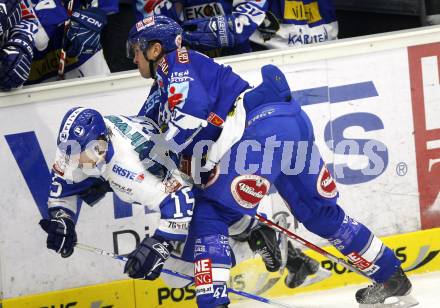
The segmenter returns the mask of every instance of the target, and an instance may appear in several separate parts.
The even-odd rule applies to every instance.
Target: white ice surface
[[[290,297],[285,297],[273,299],[285,304],[289,304],[294,308],[350,308],[358,307],[354,297],[356,290],[366,285],[352,285],[345,287],[317,292],[312,292],[300,294]],[[413,285],[412,294],[419,302],[418,308],[440,308],[440,272],[434,272],[420,275],[413,275],[409,277]],[[268,304],[255,301],[247,301],[240,303],[230,305],[231,308],[263,308],[276,307]]]

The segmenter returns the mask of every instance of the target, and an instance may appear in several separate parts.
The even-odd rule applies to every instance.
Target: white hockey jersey
[[[64,154],[58,149],[52,171],[52,182],[48,205],[49,211],[61,208],[75,215],[77,214],[77,198],[93,186],[108,182],[109,186],[118,197],[125,202],[143,205],[150,210],[162,213],[158,228],[155,233],[168,240],[185,240],[194,204],[194,199],[191,189],[191,185],[180,178],[176,179],[179,175],[167,177],[165,181],[147,171],[144,163],[139,158],[139,150],[151,137],[154,127],[144,121],[142,117],[108,116],[103,118],[109,131],[109,148],[105,163],[93,169],[84,169],[78,168],[78,158]]]

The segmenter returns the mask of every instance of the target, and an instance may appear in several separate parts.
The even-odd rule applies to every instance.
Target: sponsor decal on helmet
[[[241,206],[248,209],[251,209],[257,206],[263,197],[268,193],[270,186],[270,182],[266,179],[258,175],[250,174],[252,175],[242,175],[238,176],[232,181],[231,186],[231,192],[236,202]]]
[[[86,109],[84,108],[79,108],[75,110],[74,110],[65,121],[64,125],[59,134],[59,138],[61,142],[65,142],[68,140],[70,128],[72,127],[72,125],[80,113]]]
[[[153,26],[155,24],[154,20],[154,16],[149,16],[151,17],[144,18],[143,20],[136,23],[136,30],[139,31],[140,31],[146,28],[147,27]]]
[[[337,194],[338,193],[335,182],[327,168],[325,164],[324,164],[321,169],[317,182],[317,190],[320,195],[327,198],[334,198]]]
[[[74,129],[74,133],[77,137],[81,137],[83,136],[85,131],[83,127],[81,126],[76,126]]]

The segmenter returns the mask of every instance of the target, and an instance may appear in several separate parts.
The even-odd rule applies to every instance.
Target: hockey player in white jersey
[[[59,131],[57,141],[58,147],[54,164],[52,168],[52,181],[48,205],[48,216],[40,221],[40,225],[48,233],[47,247],[67,258],[72,254],[77,240],[75,225],[78,215],[77,203],[78,197],[90,205],[95,205],[107,192],[114,191],[122,201],[143,205],[160,213],[160,220],[157,228],[152,237],[146,237],[129,256],[124,270],[131,278],[156,279],[160,274],[163,266],[169,269],[192,276],[193,270],[192,255],[195,247],[186,247],[181,251],[175,250],[177,242],[185,242],[194,204],[194,188],[176,173],[172,175],[161,165],[151,158],[153,143],[150,137],[159,133],[155,125],[145,117],[101,116],[96,110],[84,108],[73,108],[65,115]],[[273,231],[264,227],[258,227],[252,230],[257,224],[256,219],[245,216],[230,228],[230,234],[237,239],[229,239],[237,263],[254,256],[255,251],[260,253],[269,272],[277,271],[282,265],[280,248],[269,241],[279,240]],[[189,282],[164,274],[163,277],[170,287],[183,287]],[[270,217],[271,205],[260,211]],[[304,271],[296,270],[305,280]],[[295,255],[296,261],[301,255]],[[290,276],[296,274],[290,270]]]

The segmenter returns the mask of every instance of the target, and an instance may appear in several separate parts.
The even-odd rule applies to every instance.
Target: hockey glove
[[[165,261],[169,258],[171,250],[171,245],[167,242],[154,237],[146,237],[136,248],[135,250],[128,255],[128,260],[125,265],[124,269],[124,273],[127,273],[130,278],[139,278],[149,280],[153,280],[159,277]]]
[[[235,18],[229,14],[225,16],[217,16],[209,18],[196,19],[184,22],[183,27],[183,40],[186,45],[197,50],[203,51],[207,51],[224,47],[231,48],[235,46]]]
[[[48,233],[47,242],[47,248],[51,249],[58,253],[60,253],[63,258],[66,258],[73,254],[75,244],[77,243],[77,237],[75,229],[75,225],[72,219],[64,210],[59,210],[51,216],[54,218],[50,219],[42,219],[39,223],[43,230]]]
[[[105,196],[107,192],[112,192],[113,190],[110,185],[108,181],[103,181],[105,182],[100,182],[90,187],[86,190],[78,194],[79,197],[90,206],[93,206],[101,200]]]
[[[77,10],[72,13],[70,26],[67,32],[67,38],[65,48],[67,57],[77,57],[83,54],[88,54],[92,55],[101,49],[100,38],[101,32],[107,21],[107,16],[102,10],[94,7],[85,10]]]
[[[33,54],[34,40],[34,36],[37,31],[37,26],[33,21],[23,20],[12,29],[9,40],[0,51],[0,88],[3,90],[10,90],[22,86],[27,80],[29,76]]]
[[[0,36],[2,36],[5,32],[13,27],[20,22],[21,16],[21,11],[20,4],[21,0],[0,0]]]

